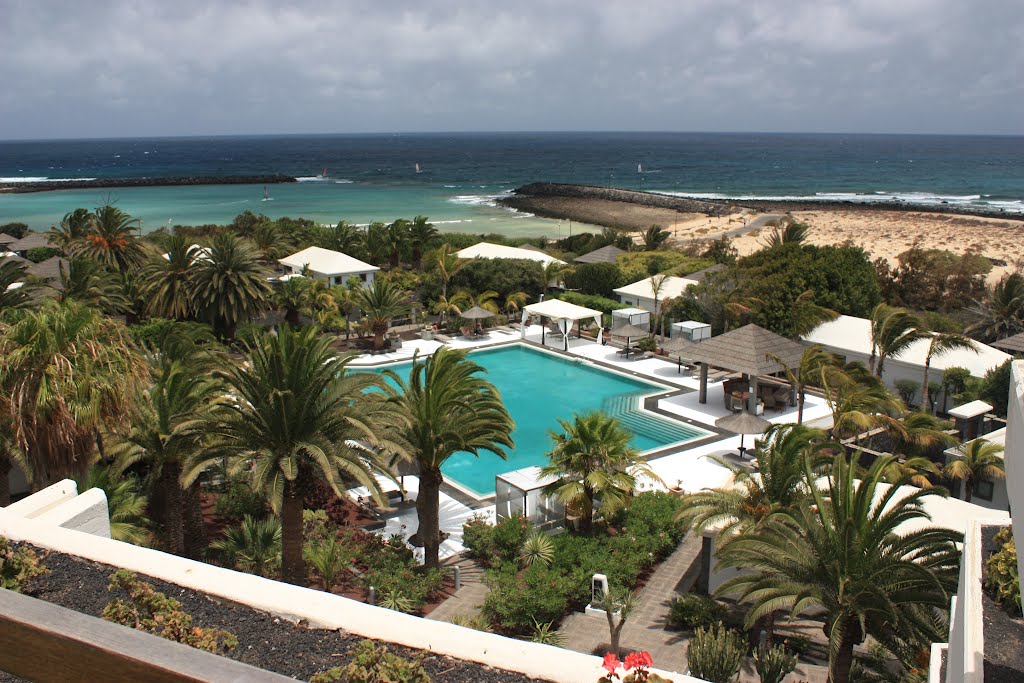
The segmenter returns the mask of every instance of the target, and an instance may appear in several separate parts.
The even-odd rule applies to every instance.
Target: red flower
[[[621,664],[617,657],[614,653],[609,652],[605,656],[603,662],[602,667],[607,670],[609,674],[613,674],[615,671]]]
[[[635,668],[645,668],[653,665],[653,661],[649,653],[645,651],[629,653],[625,660],[625,670],[629,671]]]

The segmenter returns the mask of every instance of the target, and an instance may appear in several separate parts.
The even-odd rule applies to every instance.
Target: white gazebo
[[[602,312],[577,305],[557,299],[550,299],[526,306],[522,310],[522,318],[521,337],[525,339],[526,329],[526,323],[530,315],[535,315],[556,320],[559,330],[563,333],[564,350],[568,351],[568,336],[574,322],[581,320],[592,319],[599,328],[602,323]],[[542,325],[542,344],[544,344],[546,327]]]
[[[529,467],[497,475],[495,485],[496,521],[500,522],[506,519],[524,517],[541,530],[547,530],[561,525],[565,520],[565,507],[556,497],[546,495],[543,490],[546,486],[558,480],[558,477],[542,475],[540,466]]]

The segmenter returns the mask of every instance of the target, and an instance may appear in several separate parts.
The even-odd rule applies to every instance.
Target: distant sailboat
[[[327,174],[328,170],[326,167],[324,167],[321,174],[317,177],[323,179],[327,178]]]
[[[643,173],[643,169],[642,164],[638,163],[637,168],[637,173]]]
[[[419,164],[418,163],[415,163],[415,172],[417,173],[421,173],[421,169]]]
[[[273,199],[269,197],[269,194],[267,186],[265,184],[264,189],[264,195],[261,201],[270,201]]]

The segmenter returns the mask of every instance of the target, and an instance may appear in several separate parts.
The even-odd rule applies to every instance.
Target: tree
[[[750,606],[745,620],[748,628],[763,616],[787,606],[793,615],[817,608],[825,613],[823,630],[829,641],[829,682],[848,683],[854,647],[869,636],[896,652],[902,642],[924,647],[944,635],[943,625],[938,615],[948,610],[950,593],[955,590],[959,570],[961,533],[931,526],[912,532],[900,531],[905,523],[928,519],[922,500],[938,493],[939,489],[921,489],[908,494],[897,485],[885,486],[881,480],[892,458],[879,458],[858,483],[856,470],[841,453],[832,462],[830,476],[822,484],[807,461],[805,465],[805,482],[811,494],[807,504],[780,511],[773,521],[730,542],[718,553],[721,564],[747,571],[721,585],[719,594],[734,594]]]
[[[94,260],[106,268],[120,272],[126,272],[140,266],[145,258],[144,248],[134,232],[141,227],[139,219],[135,219],[110,203],[96,209],[90,218],[86,233],[70,243],[68,251],[71,258],[85,258]]]
[[[522,307],[526,305],[529,298],[525,292],[519,291],[507,295],[503,309],[506,314],[510,318],[521,310]]]
[[[548,291],[549,287],[553,285],[557,287],[561,286],[561,279],[566,276],[572,271],[572,267],[560,261],[552,260],[542,266],[540,275],[542,291],[545,295]]]
[[[371,222],[366,228],[363,242],[366,255],[369,262],[374,265],[382,265],[390,252],[391,249],[387,225],[381,222]]]
[[[32,482],[33,476],[30,462],[24,451],[19,447],[12,435],[13,431],[10,415],[4,411],[3,399],[0,399],[0,507],[5,507],[10,504],[10,472],[16,467],[22,472],[28,482]]]
[[[926,333],[921,330],[917,318],[905,310],[881,303],[872,310],[870,328],[872,349],[869,361],[869,370],[877,377],[882,378],[885,359],[898,356],[915,342],[926,337]]]
[[[146,516],[146,498],[140,491],[139,484],[133,476],[123,476],[116,472],[109,466],[98,462],[90,468],[85,476],[78,480],[78,489],[81,493],[93,488],[101,489],[106,497],[111,539],[138,545],[148,545],[150,540],[148,528],[150,521]]]
[[[505,449],[514,446],[510,434],[514,425],[497,389],[482,376],[485,370],[467,357],[467,353],[443,347],[422,362],[415,357],[406,381],[389,370],[386,374],[398,388],[389,385],[389,400],[407,420],[404,435],[412,461],[418,469],[420,487],[416,502],[418,521],[417,537],[424,549],[424,563],[427,568],[437,568],[440,542],[439,513],[439,492],[443,478],[441,467],[456,452],[467,452],[479,456],[482,450],[505,459]]]
[[[805,242],[809,232],[809,225],[801,223],[789,217],[784,222],[783,226],[776,226],[766,239],[766,247],[769,249],[780,247],[786,244],[801,244]]]
[[[418,215],[413,219],[408,232],[409,241],[412,251],[412,260],[415,270],[422,271],[422,262],[423,252],[426,247],[438,234],[437,229],[431,224],[426,216]]]
[[[957,439],[944,431],[947,426],[942,421],[926,412],[920,411],[914,411],[905,416],[902,420],[903,430],[890,431],[890,436],[893,441],[893,453],[909,457],[924,455],[938,448],[946,448],[956,444]]]
[[[317,241],[317,246],[344,253],[351,256],[358,257],[363,254],[363,237],[361,232],[345,220],[341,220],[334,226],[326,229],[319,234]]]
[[[388,331],[392,319],[405,314],[408,310],[407,295],[392,283],[381,278],[375,278],[372,284],[359,290],[356,294],[356,304],[367,318],[369,326],[374,335],[374,349],[378,350],[384,348],[384,336]]]
[[[783,366],[786,376],[791,385],[796,388],[798,407],[797,424],[802,424],[806,397],[806,391],[809,386],[823,387],[825,383],[825,373],[831,368],[838,368],[840,364],[839,358],[834,354],[825,350],[821,345],[815,344],[806,348],[803,353],[798,367],[794,369],[786,366],[779,357],[772,354],[771,358]]]
[[[59,226],[51,227],[48,233],[49,243],[66,254],[74,243],[84,237],[88,231],[93,216],[87,209],[80,208],[65,214]]]
[[[139,395],[129,429],[116,434],[111,451],[119,473],[139,464],[145,465],[154,517],[163,530],[163,541],[168,552],[196,559],[201,558],[206,545],[205,529],[202,519],[198,483],[183,488],[181,480],[188,463],[203,452],[205,422],[215,398],[223,393],[223,385],[211,377],[211,372],[218,363],[216,357],[202,352],[200,347],[193,345],[191,356],[185,360],[163,353],[152,355],[152,385]]]
[[[663,273],[652,275],[650,280],[653,297],[655,319],[655,323],[652,327],[652,333],[657,330],[657,325],[660,320],[661,326],[660,336],[664,337],[664,318],[661,309],[660,302],[660,297],[669,276]]]
[[[273,516],[258,519],[246,514],[240,523],[225,530],[223,538],[213,542],[210,548],[222,553],[228,565],[241,571],[267,577],[272,575],[281,558],[282,550],[282,524]]]
[[[900,418],[905,411],[905,407],[899,399],[891,394],[877,378],[870,374],[860,364],[851,364],[843,368],[833,367],[825,369],[823,386],[826,400],[832,413],[833,421],[832,431],[834,439],[838,440],[857,435],[874,428],[883,428],[896,434],[905,430]]]
[[[24,281],[27,276],[26,267],[21,261],[14,259],[0,260],[0,314],[9,309],[27,308],[32,302],[32,292],[37,288],[32,283]]]
[[[941,332],[926,329],[923,325],[918,328],[929,340],[929,345],[925,361],[921,391],[921,406],[923,410],[932,410],[932,403],[929,390],[929,376],[932,359],[951,351],[962,350],[968,350],[978,353],[978,348],[974,341],[964,335],[952,332]]]
[[[823,431],[798,425],[786,424],[771,426],[754,452],[756,477],[748,468],[735,467],[722,462],[734,472],[734,484],[725,488],[698,491],[685,496],[676,518],[687,527],[692,525],[698,533],[712,527],[718,529],[718,542],[723,545],[747,532],[760,528],[775,512],[797,506],[807,494],[804,478],[804,461],[808,456],[815,463],[820,462],[824,451],[829,447]]]
[[[282,574],[285,581],[299,584],[306,578],[303,551],[303,499],[319,477],[338,495],[342,495],[342,482],[351,481],[380,496],[375,474],[388,472],[382,460],[384,452],[401,452],[401,442],[396,439],[396,416],[379,390],[384,381],[376,374],[346,372],[351,357],[342,357],[330,350],[334,339],[310,326],[296,330],[285,325],[276,335],[267,335],[246,351],[244,363],[214,372],[227,386],[231,394],[218,400],[204,427],[213,444],[197,455],[183,477],[183,483],[190,486],[205,468],[227,457],[230,472],[252,471],[252,487],[266,494],[275,513],[280,516],[282,531]]]
[[[594,294],[610,298],[614,297],[614,289],[629,283],[624,280],[623,273],[616,264],[600,262],[580,264],[575,267],[572,273],[565,278],[566,287],[574,290],[578,290],[583,294]]]
[[[977,301],[967,309],[976,320],[964,331],[981,342],[992,342],[1024,331],[1024,275],[1016,271],[1005,275],[992,287],[986,290],[986,295],[983,301]]]
[[[410,238],[410,222],[405,219],[397,219],[387,226],[387,239],[389,247],[389,264],[391,271],[399,268],[402,255],[408,245]]]
[[[661,226],[657,224],[653,224],[646,229],[642,234],[643,246],[644,251],[653,251],[661,248],[671,235],[668,231],[663,230]]]
[[[602,511],[609,513],[625,505],[636,487],[638,477],[643,475],[658,480],[646,461],[639,459],[637,450],[630,445],[633,435],[613,417],[599,411],[575,415],[572,422],[559,418],[560,432],[549,432],[555,448],[547,454],[548,463],[541,468],[542,475],[557,478],[543,489],[546,495],[557,496],[562,502],[579,510],[581,517],[581,530],[585,533],[592,532],[596,501],[599,496]]]
[[[122,284],[113,273],[104,269],[94,261],[83,259],[72,259],[66,263],[60,263],[58,268],[60,284],[56,289],[56,300],[61,301],[76,300],[99,309],[109,314],[124,313],[131,309],[131,303],[123,292]]]
[[[63,302],[48,300],[37,309],[7,313],[8,322],[0,327],[0,404],[9,422],[16,447],[29,456],[35,487],[41,488],[59,479],[84,473],[89,464],[101,429],[114,427],[125,418],[129,401],[146,375],[145,366],[122,325],[104,316],[96,309],[74,300]]]
[[[593,606],[605,611],[610,635],[610,646],[609,651],[616,656],[620,656],[620,642],[621,632],[628,619],[639,604],[639,597],[633,592],[623,587],[609,586],[609,590],[603,592]]]
[[[456,274],[472,261],[468,259],[463,259],[457,256],[457,254],[451,251],[451,246],[443,243],[437,253],[437,259],[435,265],[438,275],[442,283],[442,297],[447,298],[447,288],[449,283]]]
[[[292,277],[281,283],[274,293],[272,299],[274,304],[278,309],[284,311],[284,321],[296,328],[300,325],[300,316],[311,313],[312,303],[311,281],[305,277],[299,277]]]
[[[222,232],[213,237],[206,257],[196,262],[192,283],[196,307],[200,316],[212,325],[215,331],[221,338],[232,339],[239,324],[247,321],[266,310],[271,294],[271,289],[267,280],[268,272],[260,262],[258,253],[251,243],[228,232]]]
[[[152,315],[182,321],[188,319],[195,310],[192,288],[193,271],[203,251],[185,234],[174,234],[167,237],[163,242],[164,254],[152,254],[141,269],[141,292],[147,303],[148,312]]]
[[[976,482],[987,479],[1001,479],[1005,477],[1004,459],[1000,456],[1004,449],[1003,445],[980,438],[960,445],[956,450],[957,454],[956,458],[947,464],[943,470],[944,474],[951,479],[963,482],[965,495],[964,501],[971,502]]]
[[[791,327],[793,338],[798,340],[808,335],[825,322],[834,321],[838,316],[838,312],[815,303],[813,290],[804,290],[793,302],[791,310]]]

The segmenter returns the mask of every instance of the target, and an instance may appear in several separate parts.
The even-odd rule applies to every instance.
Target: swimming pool
[[[642,452],[706,436],[708,432],[640,410],[640,397],[661,391],[664,387],[598,368],[592,365],[546,352],[521,344],[473,352],[470,358],[487,370],[485,377],[499,389],[504,403],[516,425],[512,435],[516,446],[508,451],[508,460],[503,460],[490,453],[482,453],[479,458],[467,453],[453,454],[441,469],[446,479],[481,496],[494,494],[496,475],[534,465],[543,465],[553,445],[547,431],[559,429],[558,419],[572,420],[573,414],[601,410],[614,416],[634,434],[632,445]],[[405,380],[412,363],[405,362],[375,369],[378,373],[385,369],[393,370]]]

